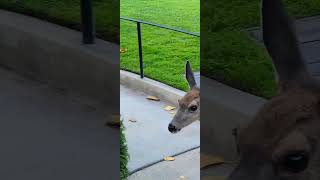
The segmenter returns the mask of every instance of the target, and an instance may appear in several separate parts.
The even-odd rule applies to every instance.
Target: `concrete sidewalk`
[[[173,115],[163,109],[165,106],[170,104],[162,101],[158,102],[145,99],[149,95],[129,89],[121,85],[120,88],[120,100],[121,106],[120,111],[121,115],[124,119],[125,133],[128,145],[128,148],[130,159],[128,166],[130,172],[133,172],[158,161],[163,159],[166,156],[171,156],[191,149],[200,145],[200,124],[198,121],[176,134],[172,134],[168,131],[167,127],[173,116]],[[129,122],[130,118],[135,120],[138,122]]]
[[[129,180],[176,180],[200,180],[200,148],[196,149],[180,155],[176,157],[175,161],[168,161],[170,162],[165,161],[158,163],[152,166],[137,172],[131,175],[128,179]]]
[[[108,113],[110,113],[108,108],[89,100],[82,99],[81,97],[74,97],[63,92],[48,88],[47,85],[21,77],[8,70],[0,69],[0,112],[1,116],[0,127],[0,179],[11,180],[23,179],[42,180],[69,180],[73,179],[82,180],[92,179],[97,180],[115,179],[119,178],[119,130],[110,128],[104,126]]]
[[[317,79],[320,80],[320,25],[320,16],[312,16],[314,17],[310,17],[299,19],[297,19],[295,23],[297,32],[297,34],[300,44],[301,49],[307,65],[311,74]],[[250,35],[260,43],[263,43],[262,33],[260,28],[258,27],[254,27],[256,28],[251,28],[248,30]]]

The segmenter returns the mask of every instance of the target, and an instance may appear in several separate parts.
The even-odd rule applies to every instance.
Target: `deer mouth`
[[[178,133],[178,132],[182,130],[181,129],[177,129],[173,131],[169,131],[173,134]]]

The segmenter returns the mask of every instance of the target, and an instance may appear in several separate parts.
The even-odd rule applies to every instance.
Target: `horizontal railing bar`
[[[200,34],[186,31],[181,29],[172,28],[167,26],[162,25],[149,22],[144,21],[131,18],[124,17],[120,17],[120,19],[130,21],[144,24],[157,27],[165,29],[174,31],[190,35],[198,37],[200,37]]]

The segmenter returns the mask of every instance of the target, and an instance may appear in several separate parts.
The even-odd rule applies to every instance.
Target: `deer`
[[[320,180],[320,86],[308,71],[301,52],[293,23],[290,18],[285,9],[284,4],[281,0],[262,0],[262,33],[265,47],[273,63],[277,80],[278,92],[275,96],[268,100],[258,111],[250,122],[246,126],[239,128],[236,137],[237,146],[239,157],[239,162],[235,168],[228,177],[229,180]]]
[[[185,77],[188,83],[189,87],[189,91],[179,100],[178,99],[178,104],[179,104],[177,112],[168,126],[168,130],[172,133],[176,133],[180,131],[183,128],[198,120],[200,120],[200,88],[197,86],[194,75],[191,68],[189,61],[186,62],[185,71]]]

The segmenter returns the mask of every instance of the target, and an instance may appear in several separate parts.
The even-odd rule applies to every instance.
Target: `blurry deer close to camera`
[[[176,133],[180,131],[181,129],[198,120],[200,120],[200,88],[197,86],[194,75],[191,68],[189,61],[187,61],[186,66],[186,79],[188,82],[189,86],[189,90],[183,98],[178,102],[179,106],[178,110],[170,124],[169,123],[168,130],[172,133]]]
[[[277,76],[279,91],[278,95],[269,100],[259,111],[247,127],[240,129],[236,138],[240,160],[239,164],[228,178],[231,180],[320,180],[320,86],[312,78],[307,71],[305,64],[300,51],[295,31],[285,10],[282,0],[262,0],[262,24],[264,43],[269,54],[273,61]]]

